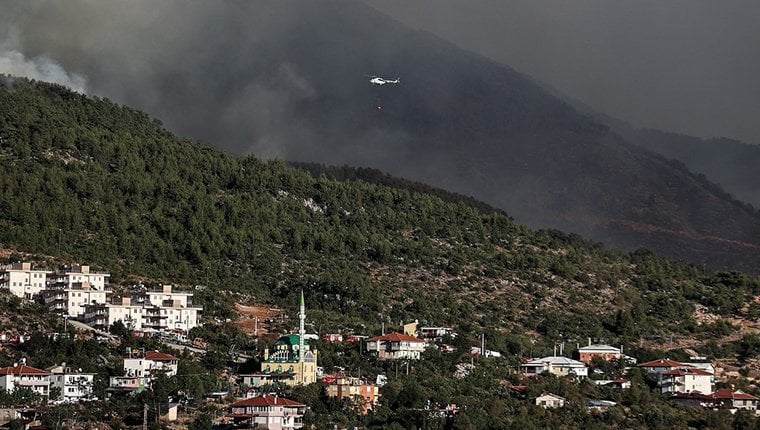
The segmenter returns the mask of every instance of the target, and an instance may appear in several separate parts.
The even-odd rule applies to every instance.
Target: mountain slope
[[[653,335],[676,332],[688,336],[703,333],[694,319],[695,302],[720,315],[733,315],[760,292],[760,281],[742,274],[704,273],[702,268],[671,263],[643,250],[627,256],[604,250],[601,246],[555,231],[531,232],[497,211],[477,209],[454,197],[450,203],[428,194],[358,181],[338,182],[277,163],[237,157],[175,137],[143,113],[100,99],[91,99],[56,85],[2,78],[0,94],[0,246],[108,267],[116,283],[130,283],[130,277],[190,285],[208,283],[196,296],[213,316],[232,300],[252,300],[292,308],[298,290],[303,287],[310,304],[310,317],[327,327],[365,327],[370,332],[382,324],[415,318],[433,323],[458,325],[463,330],[488,329],[493,341],[504,342],[507,333],[537,332],[549,338],[599,336],[635,337],[644,329]]]
[[[210,12],[201,4],[169,4],[154,13],[172,20],[181,37],[171,37],[143,22],[128,26],[129,37],[121,39],[91,37],[97,46],[62,43],[52,30],[35,38],[37,51],[70,53],[64,66],[92,77],[92,87],[160,116],[174,130],[237,152],[281,157],[289,160],[374,167],[389,173],[477,198],[501,209],[530,226],[560,228],[627,250],[645,246],[662,254],[713,267],[760,271],[760,216],[699,175],[613,135],[602,123],[580,113],[527,78],[506,66],[462,50],[428,34],[412,31],[357,1],[325,0],[310,2],[279,1],[231,8],[219,7]],[[101,22],[104,6],[89,5],[82,11],[64,7],[42,8],[38,13],[76,14],[77,22]],[[366,73],[402,78],[399,85],[370,86]],[[126,58],[136,73],[101,73]]]
[[[630,141],[669,158],[679,160],[692,171],[705,175],[710,180],[715,182],[738,199],[750,203],[756,208],[760,207],[760,168],[760,146],[743,143],[735,140],[718,138],[706,139],[649,129],[630,130],[625,136]]]

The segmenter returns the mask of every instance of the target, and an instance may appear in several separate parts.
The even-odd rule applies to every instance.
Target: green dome
[[[275,345],[287,345],[292,346],[299,345],[300,340],[300,336],[296,334],[288,334],[290,335],[285,335],[279,338],[275,343]],[[304,339],[304,345],[308,345],[308,340]]]

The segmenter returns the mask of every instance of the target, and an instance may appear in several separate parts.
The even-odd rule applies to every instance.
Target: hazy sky
[[[636,125],[686,133],[703,137],[726,136],[760,144],[760,1],[753,0],[371,0],[365,0],[371,5],[411,26],[437,34],[465,48],[488,56],[542,81],[604,113],[626,120]]]
[[[702,137],[725,136],[760,144],[760,0],[365,0],[369,4],[412,27],[427,30],[461,46],[504,63],[551,86],[597,110],[641,126],[692,134]],[[274,33],[298,25],[305,3],[280,0],[290,5],[288,16],[267,17],[259,12],[273,1],[181,2],[71,0],[66,2],[0,0],[0,72],[51,80],[137,106],[174,123],[159,107],[168,92],[179,92],[176,76],[191,81],[195,96],[222,100],[229,95],[208,84],[208,76],[243,71],[254,59],[234,55],[255,44],[259,33]],[[335,14],[341,13],[328,7],[318,13]],[[201,110],[188,102],[185,110]],[[218,61],[227,53],[224,64]],[[392,36],[377,34],[378,39]]]

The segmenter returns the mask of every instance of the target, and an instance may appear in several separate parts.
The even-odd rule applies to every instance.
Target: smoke
[[[60,65],[50,58],[44,57],[36,57],[28,59],[20,52],[13,50],[0,50],[0,73],[16,76],[25,77],[32,79],[57,83],[68,87],[75,91],[86,94],[87,90],[86,79],[82,75],[74,73],[68,73]]]

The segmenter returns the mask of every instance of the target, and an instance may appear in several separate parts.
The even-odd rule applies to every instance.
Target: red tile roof
[[[711,397],[715,399],[725,399],[748,400],[758,400],[758,398],[749,394],[743,392],[739,390],[735,391],[728,389],[721,389],[712,393]]]
[[[145,359],[149,360],[158,361],[169,361],[178,360],[177,358],[169,354],[162,353],[157,351],[150,351],[145,353]]]
[[[289,399],[277,396],[257,396],[240,401],[232,404],[231,406],[237,407],[242,406],[282,406],[305,407],[305,405]]]
[[[655,368],[660,367],[691,367],[690,365],[675,361],[667,359],[658,359],[660,360],[655,360],[644,363],[638,365],[638,367],[651,367]]]
[[[38,375],[49,375],[49,372],[39,369],[24,365],[19,366],[0,368],[0,375],[10,375],[8,374],[17,375],[27,375],[31,374]]]
[[[423,343],[425,342],[424,340],[411,336],[399,333],[391,333],[385,335],[374,337],[367,339],[368,342],[381,340],[384,341],[399,342],[403,341]]]
[[[672,375],[677,376],[692,375],[711,376],[712,374],[701,369],[693,368],[686,367],[686,368],[670,370],[662,373],[664,375]]]

